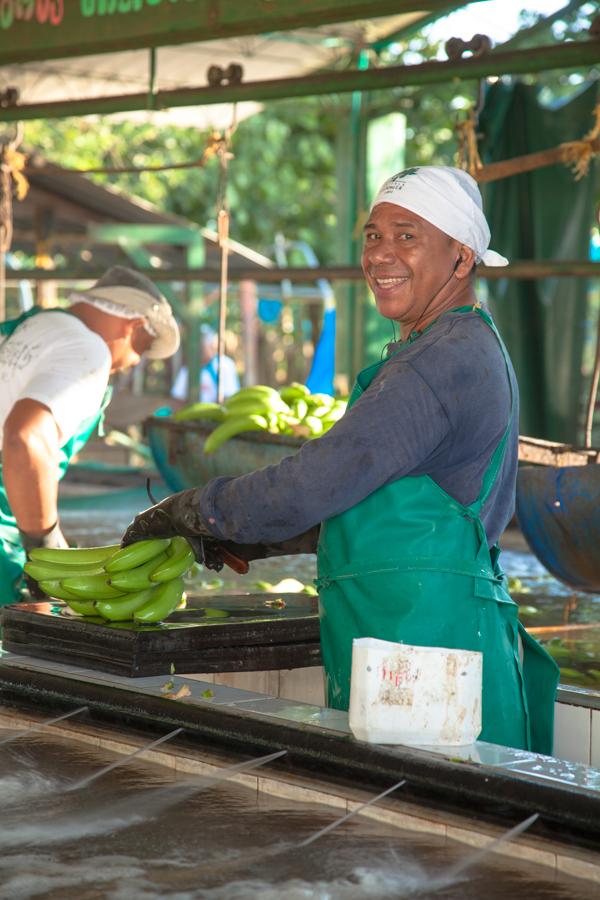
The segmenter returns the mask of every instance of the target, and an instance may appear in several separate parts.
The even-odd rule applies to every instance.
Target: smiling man
[[[110,397],[108,383],[110,374],[137,365],[143,356],[160,359],[174,354],[179,344],[179,331],[169,305],[152,282],[136,271],[119,266],[112,268],[88,290],[71,294],[68,310],[34,308],[17,319],[0,323],[0,435],[2,450],[0,473],[0,606],[18,600],[22,586],[22,570],[27,550],[41,546],[67,546],[58,522],[57,502],[58,482],[66,470],[70,458],[79,451],[96,428]]]
[[[388,345],[386,358],[359,373],[345,416],[328,432],[279,464],[236,478],[218,478],[203,488],[180,492],[138,516],[126,534],[126,541],[176,532],[210,538],[248,560],[280,553],[304,552],[317,546],[322,650],[329,706],[348,708],[352,641],[365,636],[418,645],[475,650],[483,652],[483,740],[550,754],[552,745],[552,721],[558,670],[548,654],[522,630],[499,565],[497,541],[513,514],[518,450],[518,391],[512,365],[489,314],[481,309],[474,291],[475,264],[505,265],[508,261],[488,248],[490,235],[476,182],[466,173],[446,166],[409,169],[387,180],[374,201],[365,230],[362,266],[381,315],[400,325],[401,341]]]

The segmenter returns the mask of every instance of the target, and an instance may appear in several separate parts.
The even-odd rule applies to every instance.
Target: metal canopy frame
[[[0,122],[73,116],[112,114],[146,109],[161,110],[168,108],[250,101],[262,101],[295,98],[304,96],[418,86],[464,80],[475,80],[493,75],[529,74],[556,69],[579,68],[600,63],[600,39],[584,41],[573,41],[530,49],[504,51],[500,49],[474,57],[459,60],[352,70],[343,72],[322,72],[308,76],[234,84],[139,93],[89,99],[18,105],[0,108]]]
[[[286,0],[151,0],[68,0],[49,0],[26,12],[14,10],[15,4],[4,4],[0,27],[9,39],[0,50],[0,65],[164,46],[275,32],[414,12],[441,13],[466,4],[442,0],[363,0],[303,0],[299,4]]]
[[[500,267],[477,266],[477,277],[489,280],[499,280],[507,278],[530,279],[565,277],[580,277],[595,278],[600,275],[600,262],[571,260],[516,260],[506,266]],[[277,267],[261,269],[241,267],[230,272],[229,280],[233,282],[252,280],[262,284],[272,284],[287,280],[296,283],[312,283],[317,279],[322,278],[334,281],[359,282],[364,281],[364,274],[358,265],[333,265],[313,267]],[[60,269],[24,268],[7,273],[7,284],[25,280],[66,282],[71,281],[94,280],[100,277],[105,270],[97,267],[73,268]],[[156,282],[180,281],[185,282],[201,281],[216,284],[219,280],[219,269],[204,267],[158,269],[142,267],[138,270]],[[122,226],[106,226],[107,230]],[[315,299],[309,296],[309,302]]]

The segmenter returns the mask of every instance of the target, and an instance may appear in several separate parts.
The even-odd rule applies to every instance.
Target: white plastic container
[[[462,746],[473,743],[481,732],[482,653],[469,651],[407,645],[368,638],[353,640],[349,722],[353,736],[362,741],[389,744]]]

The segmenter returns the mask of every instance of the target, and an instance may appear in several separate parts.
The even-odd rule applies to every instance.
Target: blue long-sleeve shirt
[[[296,453],[271,466],[234,478],[220,477],[210,482],[202,493],[201,510],[215,536],[245,544],[286,540],[353,506],[380,487],[402,477],[428,475],[463,505],[472,503],[480,493],[483,475],[509,420],[511,396],[504,358],[495,335],[476,313],[448,313],[412,343],[395,353],[400,344],[389,345],[391,355],[362,396],[326,434],[305,444]],[[514,508],[518,445],[518,401],[503,463],[491,495],[483,508],[482,517],[490,545],[496,542],[512,516]],[[517,402],[518,391],[513,369],[510,365],[510,379]]]

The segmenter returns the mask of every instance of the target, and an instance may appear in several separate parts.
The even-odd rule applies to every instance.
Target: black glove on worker
[[[57,521],[50,531],[40,536],[34,536],[19,530],[20,540],[27,554],[30,550],[42,547],[47,548],[67,548],[69,545],[61,530]],[[47,599],[47,595],[42,591],[37,582],[25,573],[23,573],[23,581],[33,599],[40,600]]]
[[[222,541],[223,546],[237,557],[249,562],[255,560],[284,555],[292,555],[316,553],[320,530],[320,523],[303,533],[279,542],[275,542],[251,544],[245,544],[228,541]]]
[[[320,525],[316,526],[304,534],[281,542],[265,544],[242,544],[217,538],[211,532],[200,511],[201,488],[193,488],[174,494],[152,507],[138,514],[126,531],[121,542],[124,546],[143,539],[171,537],[178,535],[185,536],[193,548],[197,561],[216,571],[220,571],[225,563],[243,575],[248,569],[243,564],[258,559],[280,555],[315,552]],[[242,566],[235,565],[241,562]]]
[[[176,493],[138,514],[126,530],[121,542],[123,546],[142,540],[154,538],[168,538],[180,535],[186,537],[194,551],[197,561],[219,572],[225,562],[218,551],[219,540],[213,536],[205,522],[200,511],[201,488],[193,488]]]

